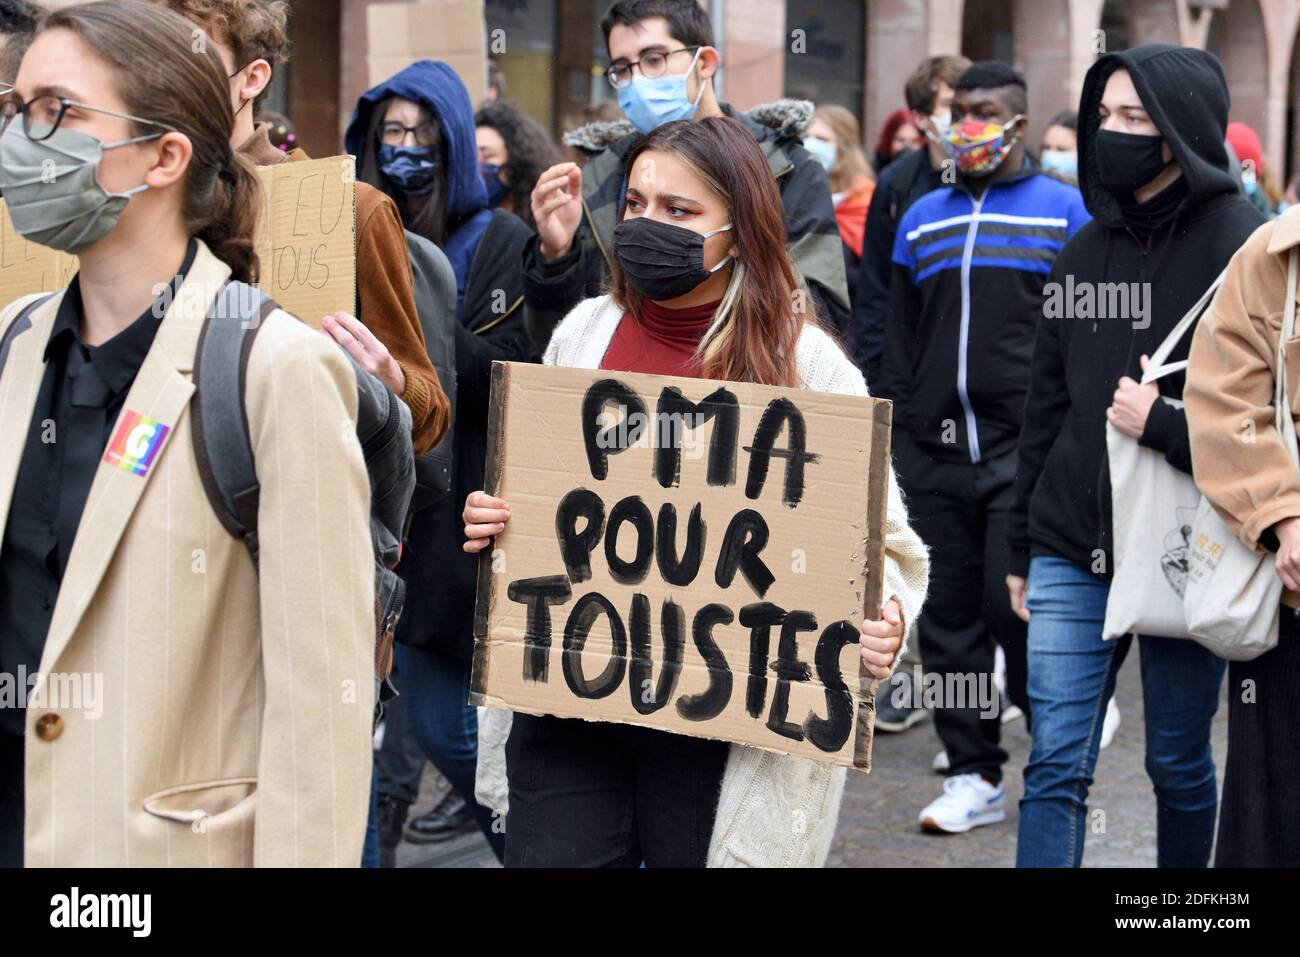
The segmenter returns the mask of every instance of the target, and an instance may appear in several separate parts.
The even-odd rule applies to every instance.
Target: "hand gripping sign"
[[[874,682],[861,667],[858,640],[863,613],[880,618],[891,404],[875,399],[707,380],[494,363],[485,490],[509,501],[513,517],[480,560],[471,703],[540,714],[628,723],[733,742],[869,770]]]

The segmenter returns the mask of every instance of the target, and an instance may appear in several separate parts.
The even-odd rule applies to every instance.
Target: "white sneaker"
[[[942,774],[946,775],[950,767],[950,760],[945,748],[941,749],[935,756],[932,762],[932,771],[937,774]]]
[[[944,793],[920,812],[919,821],[924,830],[942,833],[962,833],[976,827],[1003,821],[1006,815],[1004,806],[1005,792],[1004,787],[992,785],[978,774],[970,773],[946,778],[944,785]]]
[[[1104,717],[1100,741],[1100,749],[1105,749],[1111,744],[1117,731],[1121,724],[1121,714],[1112,695],[1108,703],[1106,713]]]

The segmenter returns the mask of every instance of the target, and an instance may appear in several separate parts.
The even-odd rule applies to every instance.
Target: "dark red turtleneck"
[[[693,353],[710,325],[718,306],[718,302],[682,309],[670,309],[646,300],[639,315],[625,313],[599,366],[606,370],[697,377],[701,372]]]

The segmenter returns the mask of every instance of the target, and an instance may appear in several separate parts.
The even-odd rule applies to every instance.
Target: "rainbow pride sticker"
[[[171,430],[168,426],[132,410],[125,410],[104,456],[104,461],[115,467],[139,476],[146,475]]]

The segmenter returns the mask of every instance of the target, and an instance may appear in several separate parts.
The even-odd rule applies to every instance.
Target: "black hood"
[[[1080,161],[1080,188],[1088,211],[1099,221],[1114,228],[1124,224],[1118,199],[1100,184],[1096,154],[1096,137],[1100,122],[1098,112],[1108,78],[1117,68],[1128,70],[1145,109],[1168,143],[1188,185],[1188,192],[1175,217],[1217,195],[1237,190],[1225,146],[1230,97],[1222,65],[1216,56],[1200,49],[1164,44],[1151,44],[1101,56],[1086,73],[1079,108],[1078,150]]]

